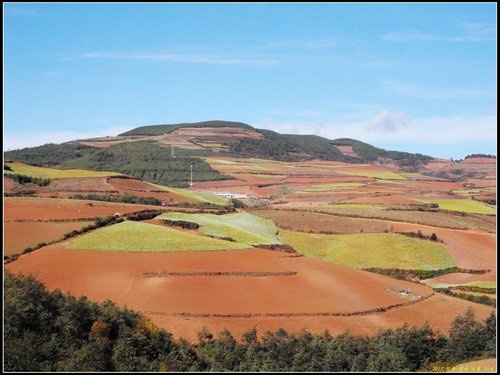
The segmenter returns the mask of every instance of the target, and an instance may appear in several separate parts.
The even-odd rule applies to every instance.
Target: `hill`
[[[114,137],[84,139],[58,144],[47,144],[40,146],[5,152],[4,156],[6,160],[13,160],[36,166],[50,166],[64,168],[76,168],[96,170],[107,170],[129,175],[151,182],[181,187],[187,186],[190,179],[190,165],[195,171],[194,181],[205,181],[225,179],[229,178],[212,169],[200,158],[216,154],[242,158],[251,157],[281,161],[302,161],[313,160],[338,161],[350,163],[370,163],[396,165],[408,171],[417,171],[434,158],[429,156],[381,149],[353,139],[344,138],[332,140],[313,135],[303,135],[281,134],[265,129],[256,129],[246,123],[214,120],[205,122],[141,126]]]
[[[118,135],[120,136],[143,135],[161,135],[170,133],[175,130],[181,128],[213,128],[230,127],[237,128],[254,129],[251,126],[240,122],[223,121],[217,120],[213,120],[211,121],[207,121],[192,123],[167,124],[161,125],[154,125],[142,126]]]

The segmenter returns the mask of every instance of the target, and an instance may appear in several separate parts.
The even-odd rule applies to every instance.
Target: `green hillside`
[[[410,169],[416,169],[432,160],[432,157],[420,154],[414,154],[405,152],[391,151],[384,150],[356,140],[346,138],[331,140],[319,136],[311,135],[303,135],[281,134],[269,130],[261,129],[257,129],[260,133],[264,135],[264,139],[242,139],[230,145],[229,150],[232,155],[243,157],[252,157],[265,158],[283,161],[298,161],[306,159],[314,159],[336,161],[340,161],[350,163],[355,163],[374,162],[380,158],[391,159],[402,167]],[[338,145],[348,145],[353,147],[353,151],[357,154],[359,158],[345,155],[336,147]]]
[[[186,187],[190,177],[190,165],[195,170],[194,181],[205,181],[230,178],[214,170],[200,158],[215,154],[210,149],[194,150],[176,148],[177,158],[171,158],[171,148],[161,146],[152,139],[123,142],[103,148],[92,147],[80,144],[83,140],[59,144],[47,144],[42,146],[6,152],[4,154],[5,160],[11,160],[37,166],[55,166],[63,168],[71,168],[112,171],[133,176],[150,182],[180,187]],[[236,127],[255,130],[263,135],[261,139],[249,138],[241,138],[229,143],[222,141],[228,148],[224,155],[236,157],[251,157],[283,161],[298,161],[315,159],[353,163],[368,163],[383,159],[390,159],[407,170],[415,170],[430,161],[432,157],[419,154],[384,150],[356,140],[345,138],[330,140],[316,135],[303,135],[281,134],[266,129],[255,129],[245,123],[224,121],[205,121],[205,122],[142,126],[121,134],[120,136],[140,135],[144,137],[165,134],[182,127]],[[346,145],[352,146],[358,158],[345,155],[335,146]]]
[[[207,121],[192,123],[164,124],[166,125],[154,125],[142,126],[118,135],[121,136],[144,135],[160,135],[167,134],[179,128],[187,127],[191,128],[214,127],[233,127],[249,129],[253,129],[254,128],[244,123],[238,122],[224,121],[216,120],[211,121]]]
[[[8,152],[4,154],[6,160],[13,160],[37,166],[43,166],[48,165],[61,168],[81,169],[101,171],[111,171],[132,176],[153,183],[178,187],[185,187],[189,186],[191,164],[193,168],[193,181],[206,181],[230,179],[233,177],[224,175],[213,169],[201,158],[185,156],[179,151],[177,158],[172,158],[170,149],[148,141],[138,141],[121,143],[106,148],[84,147],[79,148],[74,144],[49,145]]]
[[[354,152],[360,157],[363,162],[371,162],[376,160],[379,158],[388,158],[393,160],[402,167],[413,167],[430,162],[433,157],[417,153],[413,154],[413,153],[394,151],[389,151],[375,147],[366,143],[348,138],[341,138],[330,141],[332,144],[340,146],[352,146]]]

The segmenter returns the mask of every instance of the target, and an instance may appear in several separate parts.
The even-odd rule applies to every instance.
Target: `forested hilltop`
[[[94,170],[112,171],[132,176],[150,182],[177,187],[188,187],[190,179],[190,168],[193,167],[195,181],[205,181],[231,179],[231,176],[224,175],[213,169],[202,159],[194,156],[200,154],[193,151],[188,153],[181,150],[176,151],[176,157],[172,157],[170,149],[148,141],[122,142],[105,148],[93,147],[76,143],[48,144],[36,147],[12,151],[4,153],[5,160],[14,160],[37,166],[48,166],[64,168],[76,168]]]
[[[94,170],[106,170],[130,175],[150,182],[186,188],[190,179],[190,166],[193,165],[194,181],[207,181],[231,178],[219,173],[211,168],[202,158],[216,155],[244,158],[250,157],[283,161],[302,161],[314,159],[352,163],[392,163],[408,171],[417,171],[434,158],[426,155],[384,150],[356,140],[346,138],[331,140],[319,136],[280,134],[266,129],[256,129],[244,123],[223,121],[204,121],[206,122],[163,125],[152,125],[139,127],[114,137],[77,140],[60,144],[50,144],[4,152],[4,158],[37,166],[50,166],[64,168],[78,168]],[[173,134],[179,129],[188,130],[185,135]],[[347,147],[350,152],[342,152],[341,147]],[[206,135],[206,129],[212,129],[210,135]]]
[[[382,331],[375,337],[344,335],[333,336],[326,332],[317,336],[306,332],[297,335],[291,334],[282,329],[265,333],[259,338],[255,329],[250,329],[238,341],[227,331],[220,332],[216,337],[205,329],[198,332],[199,342],[195,344],[173,339],[171,334],[157,327],[142,315],[126,308],[120,308],[110,301],[99,304],[82,297],[78,299],[59,291],[49,292],[33,277],[16,276],[7,272],[4,277],[4,371],[125,371],[129,372],[152,371],[316,371],[342,372],[347,371],[430,371],[473,359],[496,357],[496,318],[493,314],[483,322],[475,321],[472,311],[456,318],[447,337],[434,332],[429,326],[400,328]]]

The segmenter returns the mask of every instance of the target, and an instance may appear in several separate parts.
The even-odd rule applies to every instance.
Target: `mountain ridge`
[[[191,166],[195,168],[198,181],[205,181],[230,178],[212,169],[203,158],[225,156],[239,158],[256,158],[290,162],[316,160],[341,162],[358,164],[365,163],[392,166],[408,172],[424,171],[426,164],[436,159],[430,156],[414,153],[385,150],[351,138],[329,139],[315,135],[282,134],[266,129],[258,129],[244,123],[231,121],[212,120],[194,123],[185,123],[139,126],[117,136],[83,139],[57,144],[47,144],[40,146],[4,152],[4,160],[14,160],[37,166],[53,166],[61,168],[78,168],[96,170],[108,170],[129,175],[155,183],[184,187],[190,178],[189,173]]]

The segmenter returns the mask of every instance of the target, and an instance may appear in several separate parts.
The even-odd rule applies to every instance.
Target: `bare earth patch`
[[[405,321],[411,324],[422,324],[427,317],[434,328],[446,330],[456,313],[473,305],[480,316],[486,316],[491,309],[464,301],[448,300],[443,296],[432,296],[432,290],[424,285],[406,282],[315,260],[267,250],[254,249],[234,251],[195,253],[184,252],[161,254],[113,253],[105,252],[64,250],[61,245],[51,245],[22,257],[4,267],[15,273],[34,274],[51,290],[58,288],[77,296],[86,295],[92,300],[103,301],[109,298],[117,303],[145,313],[155,322],[178,337],[195,338],[198,331],[205,325],[215,332],[225,326],[237,335],[256,325],[260,331],[282,327],[296,333],[305,328],[318,333],[328,328],[331,332],[350,330],[356,333],[375,334],[379,328],[403,325]],[[211,272],[268,272],[271,276],[252,277],[235,275],[207,276],[202,273]],[[194,276],[145,277],[147,272],[193,272]],[[429,302],[434,302],[433,309],[442,313],[446,304],[454,306],[454,311],[441,315],[427,312]],[[413,294],[410,298],[394,291],[410,288]],[[417,296],[431,297],[419,302]]]

